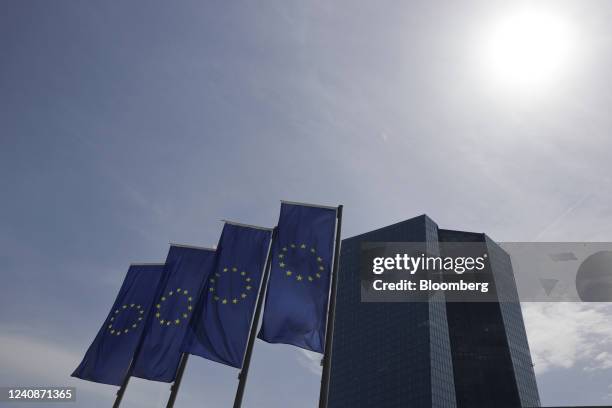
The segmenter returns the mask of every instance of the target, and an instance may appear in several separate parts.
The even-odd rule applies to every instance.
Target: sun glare
[[[558,15],[546,10],[523,9],[514,13],[510,13],[503,16],[485,33],[486,40],[484,60],[487,75],[494,84],[516,90],[533,90],[555,83],[565,74],[571,61],[571,56],[573,38],[571,26],[567,20]]]

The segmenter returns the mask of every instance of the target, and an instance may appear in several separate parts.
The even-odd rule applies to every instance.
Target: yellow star
[[[113,334],[114,334],[115,330],[111,330],[110,333]]]
[[[291,276],[292,275],[292,271],[289,271],[289,269],[286,273],[287,276]]]
[[[228,269],[226,266],[224,269],[223,267],[223,272],[227,272],[228,270]]]
[[[114,317],[111,317],[110,321],[112,321],[110,322],[114,321]]]
[[[317,261],[320,262],[322,262],[322,258],[321,257],[317,257]]]
[[[246,290],[250,290],[251,288],[250,284],[249,286],[246,286]]]
[[[223,299],[222,302],[222,304],[227,304],[227,299]]]
[[[287,247],[283,247],[282,250],[286,252],[288,250]]]
[[[138,320],[141,321],[144,319],[141,317],[139,317]]]
[[[319,278],[322,276],[318,273],[316,273],[316,277]]]
[[[164,318],[163,320],[162,318],[160,321],[161,324],[164,324],[165,322]]]
[[[282,268],[286,267],[284,266],[286,265],[282,262],[278,265]]]
[[[192,310],[192,306],[190,305],[186,308],[190,311]]]
[[[243,270],[241,273],[241,276],[245,276],[246,274],[245,270],[244,272]]]
[[[211,283],[215,283],[215,279],[213,278],[211,278],[210,281]]]
[[[166,298],[162,296],[161,301],[165,301],[166,299]]]
[[[169,294],[169,296],[172,296],[173,295],[173,291],[170,291]]]
[[[192,297],[188,297],[188,301],[191,302],[192,301]]]
[[[308,276],[308,280],[310,281],[314,281],[313,280],[312,276]]]
[[[311,248],[310,251],[313,253],[315,253],[316,249],[315,251],[315,248]]]
[[[251,278],[246,278],[245,280],[246,282],[250,282],[251,280]]]
[[[231,301],[235,304],[239,303],[237,302],[239,301],[235,298]]]
[[[185,290],[183,292],[185,295],[189,293],[187,292],[189,291]]]
[[[306,247],[306,245],[305,244],[301,244],[300,248],[303,249],[307,248]]]
[[[210,292],[214,292],[214,287],[210,287],[209,290]]]
[[[321,266],[320,265],[319,270],[323,271],[325,269],[323,268],[325,267]]]
[[[128,331],[128,329],[126,329],[125,328],[124,333],[127,333]]]
[[[119,312],[119,310],[115,310],[115,314],[118,314]]]
[[[133,323],[132,328],[136,328],[136,326],[138,325],[134,324]]]
[[[157,304],[156,307],[157,308],[159,309],[161,306],[160,304]]]
[[[247,294],[246,296],[246,293],[242,293],[241,296],[242,298],[246,298]]]
[[[127,308],[127,305],[123,305],[122,308],[125,309]]]
[[[158,311],[158,314],[157,312],[155,316],[158,318],[160,317],[160,313]]]
[[[176,290],[178,294],[179,293],[181,292],[181,288],[177,288]]]
[[[107,326],[109,327],[107,328],[111,329],[112,328],[112,324]]]
[[[179,319],[175,319],[175,324],[177,324],[177,326],[180,322],[180,320]]]
[[[219,278],[221,275],[219,273],[215,273],[215,276]]]
[[[279,258],[281,259],[284,258],[284,254],[279,254],[278,257]]]
[[[131,309],[132,308],[136,305],[132,303],[133,304],[130,304]]]
[[[291,246],[291,248],[295,248],[297,246],[293,243],[289,246]]]
[[[182,314],[183,318],[187,318],[188,314],[186,313],[184,313]]]
[[[217,300],[218,302],[219,298],[218,296],[214,296],[213,298],[216,302]]]
[[[232,269],[233,272],[236,272],[237,270],[236,266],[235,268],[234,266]]]
[[[141,306],[140,305],[136,305],[136,308],[139,309],[140,309]]]
[[[301,275],[297,275],[296,279],[299,281],[303,280],[302,279],[302,276]]]

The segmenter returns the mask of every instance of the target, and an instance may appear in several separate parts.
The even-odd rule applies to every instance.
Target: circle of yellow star
[[[180,299],[184,298],[187,302],[186,309],[178,314],[181,316],[187,320],[189,312],[192,310],[192,296],[187,296],[188,290],[180,288],[175,289],[177,290],[170,290],[167,292],[167,296],[173,296],[175,293]],[[154,318],[157,318],[162,326],[169,327],[173,321],[176,325],[180,324],[180,318],[174,317],[162,318],[162,304],[164,304],[167,299],[165,295],[160,298],[160,303],[156,304],[157,311]],[[214,288],[210,288],[211,292]],[[140,313],[144,313],[141,310]]]
[[[241,277],[243,277],[244,288],[246,291],[250,291],[253,288],[250,283],[252,280],[252,278],[248,276],[248,273],[237,266],[228,265],[223,268],[223,270],[238,272]],[[241,299],[245,299],[247,295],[243,292],[239,297],[234,297],[230,292],[227,298],[222,297],[218,296],[213,296],[212,299],[215,302],[220,302],[223,304],[236,304],[240,303]],[[217,273],[215,276],[220,279],[216,279],[213,277],[209,278],[209,291],[214,292],[218,294],[224,295],[223,290],[219,286],[223,281]]]
[[[132,321],[124,321],[125,327],[116,327],[117,323],[115,318],[121,313],[134,313],[129,310],[133,310],[135,306],[137,309],[141,306],[133,303],[121,305],[121,308],[115,310],[112,316],[108,319],[107,329],[110,334],[114,334],[118,335],[121,333],[129,333],[129,327],[134,329],[142,319],[137,313],[136,316],[127,317]]]
[[[317,279],[321,279],[321,272],[314,273],[310,272],[304,276],[300,275],[296,276],[296,280],[301,281],[305,278],[307,278],[308,282],[313,282]],[[278,254],[278,268],[285,268],[291,265],[287,262],[285,262],[286,260],[285,254],[280,253],[282,254]],[[312,254],[314,256],[317,252],[315,247],[307,247],[306,242],[299,245],[299,249],[309,249],[308,253]],[[325,267],[321,263],[323,262],[323,258],[320,256],[316,256],[316,261],[319,265],[318,266],[318,271],[324,271]],[[289,270],[285,272],[286,277],[290,277],[294,275],[292,271]],[[294,249],[298,247],[295,243],[292,243],[288,246]],[[283,247],[282,250],[287,253],[287,247]]]

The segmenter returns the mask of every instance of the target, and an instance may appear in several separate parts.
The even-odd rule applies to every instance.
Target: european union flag
[[[174,382],[181,356],[181,348],[203,284],[215,265],[215,250],[209,249],[172,245],[167,255],[165,271],[166,281],[153,306],[153,315],[145,329],[143,343],[137,358],[132,375],[149,380],[165,382]]]
[[[278,228],[278,237],[272,248],[272,264],[266,299],[262,326],[258,337],[266,342],[290,344],[309,350],[322,353],[324,348],[326,322],[331,270],[334,247],[334,237],[337,212],[336,208],[286,203],[282,203]]]
[[[217,249],[217,264],[214,272],[206,282],[197,314],[192,321],[191,329],[184,346],[183,351],[230,366],[241,368],[255,305],[270,244],[271,230],[226,222],[223,229]]]
[[[108,316],[93,342],[87,351],[81,363],[72,374],[71,376],[90,381],[120,386],[128,370],[132,359],[140,341],[148,315],[155,299],[164,270],[164,264],[142,264],[140,265],[131,265],[111,310]]]

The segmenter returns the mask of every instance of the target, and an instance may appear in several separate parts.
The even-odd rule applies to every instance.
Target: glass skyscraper
[[[423,215],[396,224],[343,240],[337,295],[329,400],[329,408],[362,407],[390,408],[467,407],[539,407],[539,398],[509,256],[485,235],[440,229],[429,217]],[[487,251],[493,271],[497,293],[511,300],[497,303],[446,303],[437,301],[416,303],[361,303],[360,298],[360,250],[362,242],[424,242],[426,253],[433,255],[440,254],[439,242],[480,242]]]

